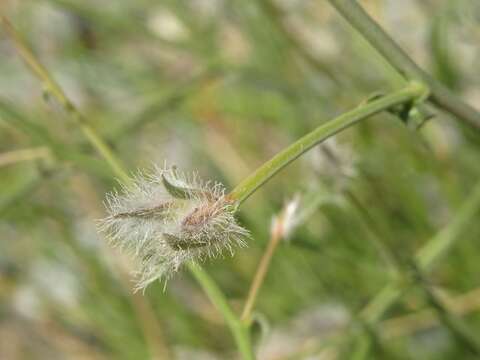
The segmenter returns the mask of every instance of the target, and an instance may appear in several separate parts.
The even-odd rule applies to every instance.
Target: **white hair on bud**
[[[136,290],[144,289],[152,282],[158,279],[168,280],[185,262],[199,260],[220,255],[227,249],[233,256],[233,246],[245,246],[245,239],[249,237],[249,232],[238,224],[234,216],[235,210],[234,204],[226,198],[224,185],[217,182],[202,182],[196,173],[189,175],[179,171],[174,167],[165,166],[162,168],[156,167],[149,173],[140,172],[132,178],[131,184],[122,184],[120,192],[116,191],[108,194],[105,202],[109,215],[105,218],[99,221],[99,229],[106,234],[111,243],[134,257],[138,262]]]

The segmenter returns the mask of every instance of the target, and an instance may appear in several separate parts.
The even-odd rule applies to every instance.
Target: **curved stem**
[[[218,311],[222,314],[233,335],[238,348],[244,360],[253,360],[255,358],[251,344],[249,330],[247,326],[242,323],[238,317],[233,311],[229,305],[223,293],[209,275],[199,266],[195,264],[189,263],[188,266],[191,273],[194,276]]]
[[[243,202],[261,186],[271,178],[278,172],[301,155],[319,143],[346,128],[370,116],[393,107],[397,105],[411,102],[422,98],[428,93],[428,89],[422,84],[417,82],[411,82],[404,88],[383,97],[377,100],[366,103],[328,122],[321,125],[286,148],[278,153],[271,159],[265,163],[233,189],[229,196],[232,201],[236,201],[239,204]]]
[[[440,82],[433,78],[418,66],[394,41],[363,9],[355,0],[328,0],[346,20],[352,26],[396,69],[405,77],[411,79],[416,79],[423,82],[429,87],[431,92],[430,99],[434,104],[459,118],[475,129],[480,131],[480,113],[472,107],[465,103]]]

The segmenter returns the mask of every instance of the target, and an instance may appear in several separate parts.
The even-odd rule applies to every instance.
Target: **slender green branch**
[[[438,81],[433,78],[418,66],[372,18],[371,18],[355,0],[328,0],[346,20],[380,53],[384,56],[389,63],[407,79],[415,79],[423,82],[431,89],[430,100],[439,107],[454,115],[468,124],[477,130],[480,130],[480,113],[472,107],[464,102]]]
[[[354,109],[349,112],[345,113],[334,119],[321,125],[283,150],[278,153],[271,159],[265,163],[233,189],[229,196],[234,201],[241,203],[278,172],[301,155],[316,145],[346,128],[370,116],[393,107],[400,104],[410,103],[422,99],[428,94],[428,90],[423,84],[416,82],[412,82],[402,89],[385,96],[377,100],[363,104]]]
[[[218,311],[222,314],[234,337],[238,348],[244,360],[251,360],[255,359],[250,340],[250,336],[248,326],[244,325],[230,307],[225,296],[208,274],[199,266],[195,264],[189,263],[188,266],[190,271],[196,279]]]

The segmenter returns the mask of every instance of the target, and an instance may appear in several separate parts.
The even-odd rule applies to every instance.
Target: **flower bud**
[[[130,185],[122,185],[120,193],[114,192],[107,195],[106,205],[109,215],[100,221],[100,230],[106,234],[112,244],[133,255],[138,263],[137,276],[138,280],[136,289],[143,289],[155,279],[169,279],[185,262],[200,260],[222,254],[226,248],[232,255],[234,245],[244,246],[250,232],[238,225],[234,216],[235,208],[233,203],[226,198],[223,184],[201,181],[196,174],[188,175],[178,171],[175,167],[155,168],[150,174],[138,173]]]

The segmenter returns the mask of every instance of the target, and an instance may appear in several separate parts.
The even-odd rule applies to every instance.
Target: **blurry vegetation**
[[[237,249],[234,257],[218,258],[203,265],[227,297],[233,309],[240,314],[258,264],[270,240],[272,217],[283,218],[285,202],[299,194],[299,222],[276,246],[252,314],[252,338],[259,359],[353,358],[404,359],[473,359],[480,327],[479,273],[480,203],[480,133],[430,105],[419,109],[434,116],[417,129],[391,113],[380,113],[314,148],[271,180],[242,205],[238,220],[253,233],[248,248]],[[289,0],[228,1],[224,0],[138,1],[11,0],[0,3],[0,8],[86,119],[131,171],[166,162],[199,172],[205,178],[221,181],[230,189],[283,148],[331,118],[403,85],[398,73],[325,1]],[[176,275],[165,287],[157,281],[142,294],[132,294],[131,264],[97,234],[94,220],[104,216],[103,195],[116,186],[115,177],[61,103],[25,67],[5,31],[1,31],[0,44],[0,359],[229,359],[238,357],[233,340],[222,319],[188,271]],[[421,67],[474,107],[480,110],[480,5],[477,0],[365,0],[360,3]],[[435,263],[419,254],[431,241],[451,245]],[[385,293],[396,295],[384,314],[365,306]]]

